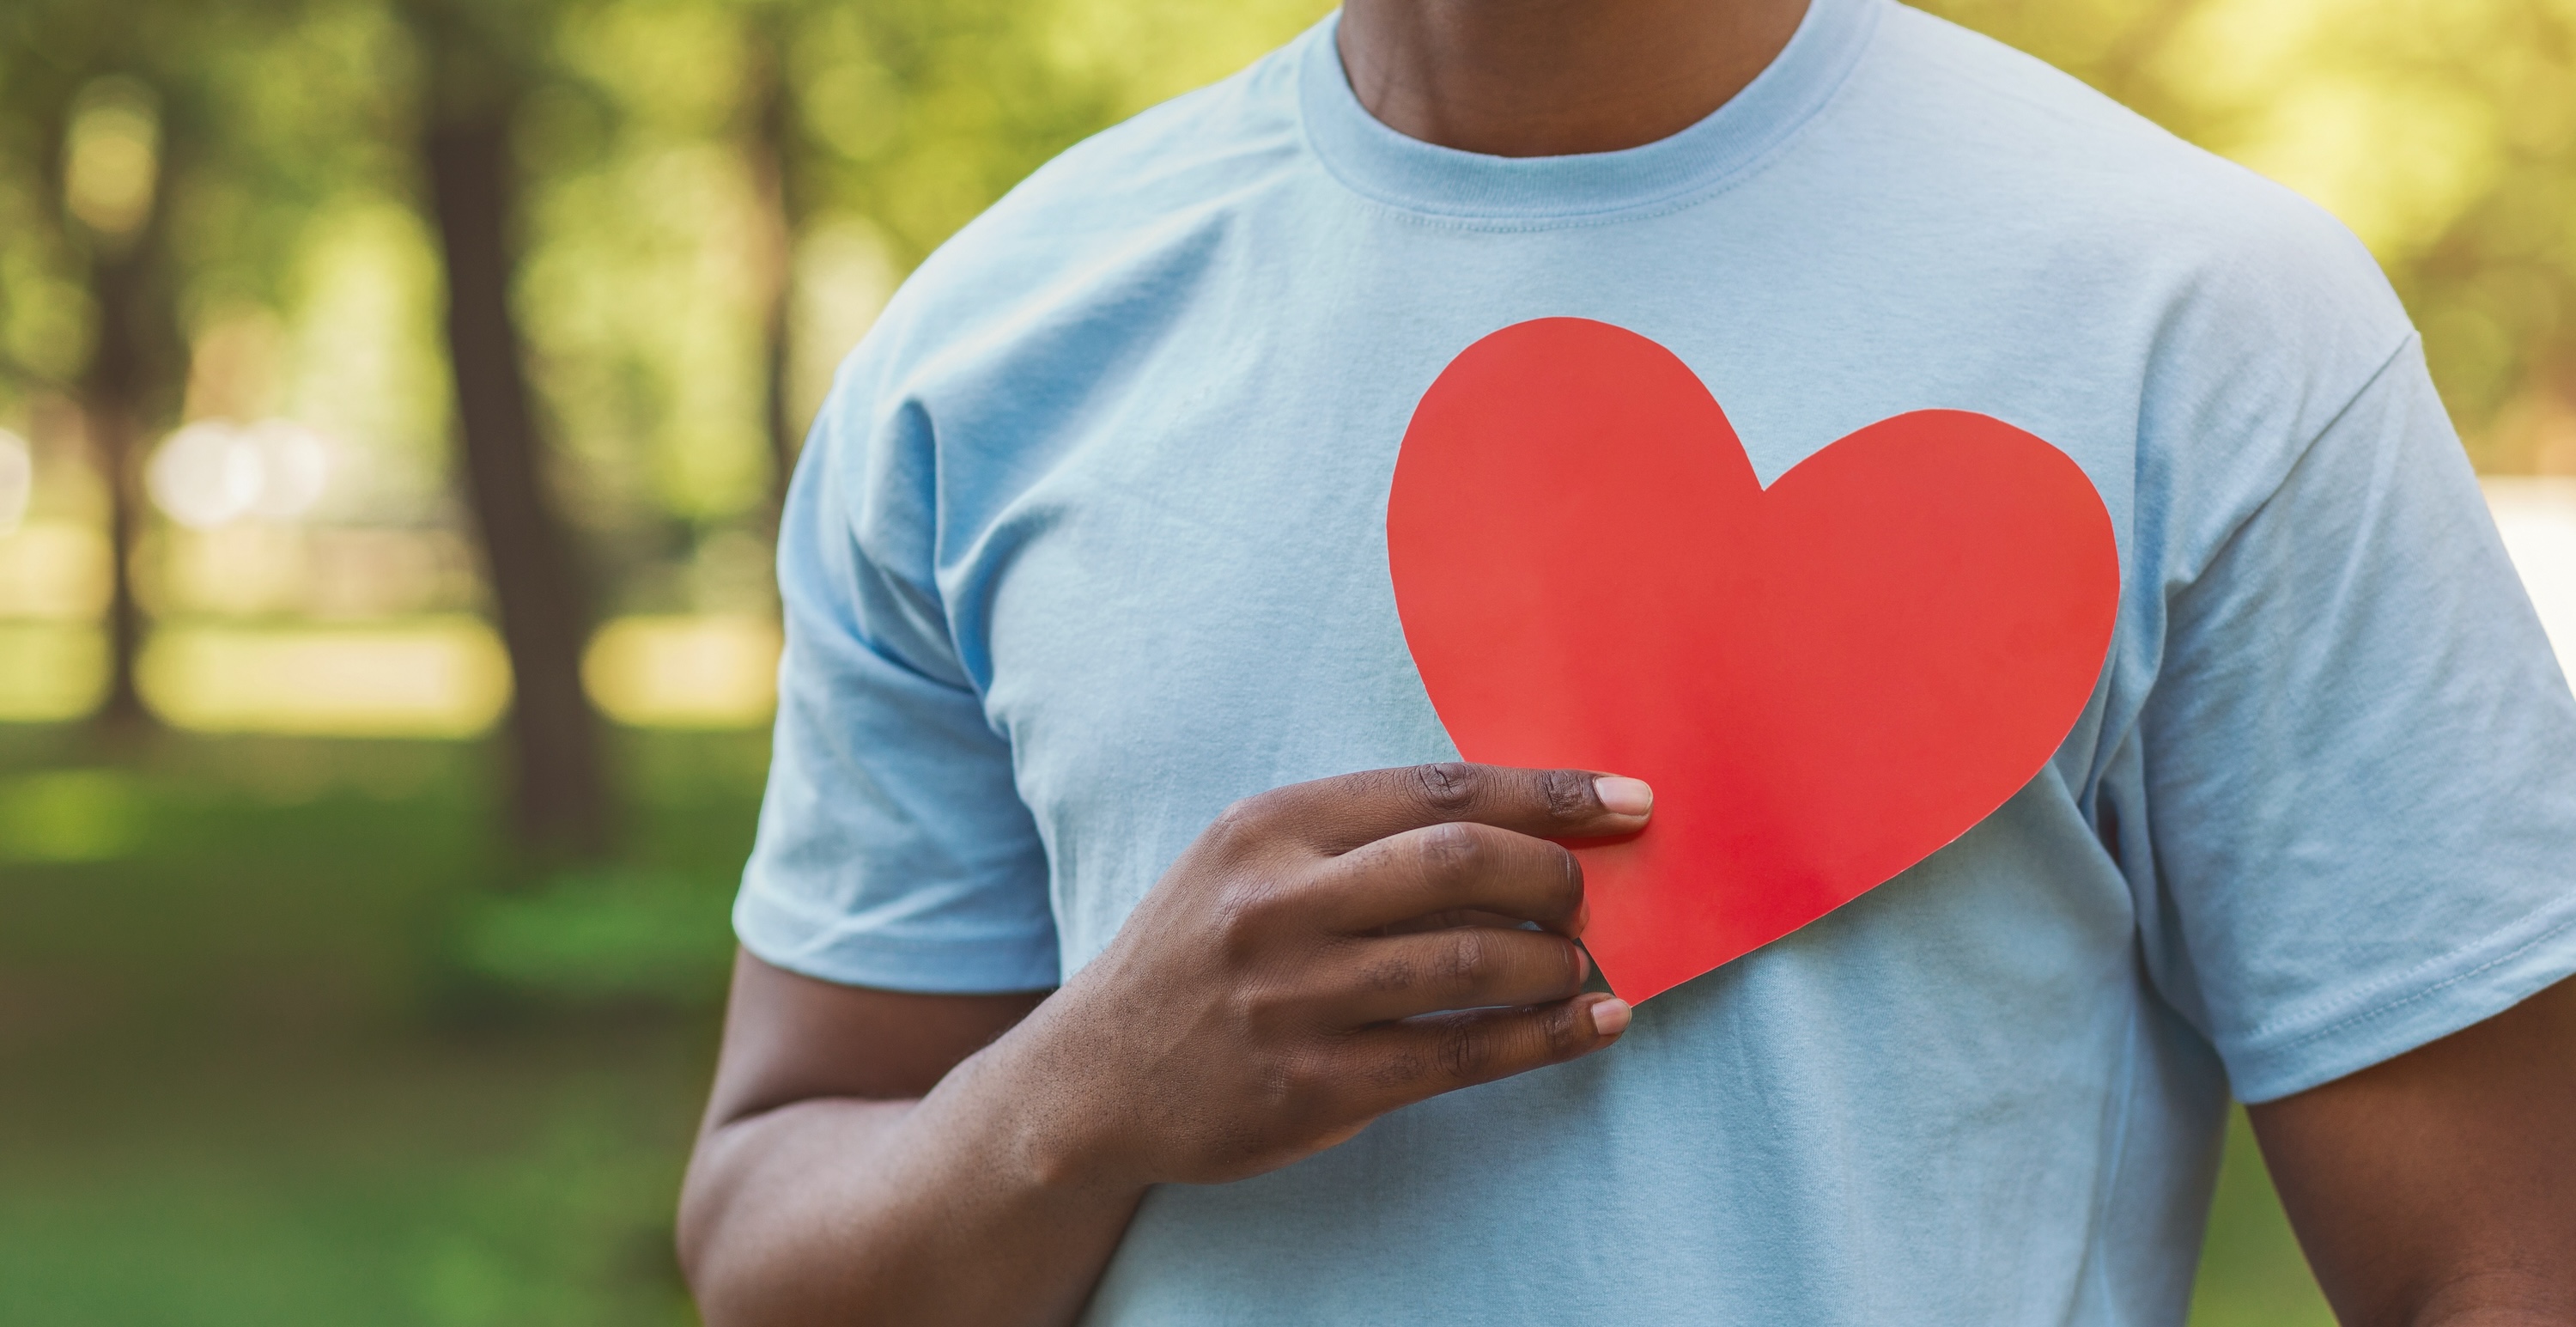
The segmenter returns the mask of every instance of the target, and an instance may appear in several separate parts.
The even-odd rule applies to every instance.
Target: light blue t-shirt
[[[1672,348],[1723,404],[1765,483],[1857,426],[1921,408],[1983,411],[2062,447],[2095,483],[2116,527],[2124,592],[2101,682],[2052,764],[1992,816],[1918,867],[1807,928],[1648,1003],[1606,1053],[1397,1111],[1345,1146],[1249,1182],[1151,1193],[1090,1307],[1095,1324],[2126,1324],[2182,1321],[2228,1092],[2255,1102],[2314,1087],[2487,1017],[2576,969],[2576,706],[2505,558],[2402,311],[2364,249],[2319,211],[2014,52],[1887,0],[1817,0],[1776,64],[1704,123],[1635,151],[1555,159],[1490,159],[1400,137],[1355,101],[1325,25],[1236,77],[1089,140],[1042,170],[923,265],[843,371],[798,472],[780,555],[789,634],[770,792],[735,920],[745,946],[774,964],[838,982],[936,993],[1045,988],[1098,953],[1171,860],[1228,801],[1293,780],[1456,756],[1408,656],[1389,582],[1383,520],[1397,448],[1421,393],[1459,350],[1507,324],[1561,315],[1616,323]]]

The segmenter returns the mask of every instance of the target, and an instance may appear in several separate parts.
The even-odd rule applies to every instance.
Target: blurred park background
[[[767,559],[780,478],[831,371],[911,265],[1031,168],[1080,136],[1244,63],[1322,13],[1303,0],[0,0],[0,1324],[647,1324],[691,1321],[668,1251],[670,1204],[709,1054],[730,940],[724,916],[761,787],[777,634]],[[1931,7],[2062,65],[2173,129],[2308,193],[2368,241],[2413,309],[2445,395],[2562,649],[2576,650],[2576,0],[1942,0]],[[2200,1327],[2328,1322],[2238,1125],[2194,1307]]]

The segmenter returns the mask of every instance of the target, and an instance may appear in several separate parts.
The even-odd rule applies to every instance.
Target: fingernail
[[[1587,953],[1579,947],[1575,951],[1576,961],[1576,969],[1575,982],[1579,986],[1590,978],[1591,964]]]
[[[1596,796],[1605,809],[1615,814],[1637,816],[1648,815],[1653,803],[1652,788],[1642,780],[1614,775],[1595,778]]]
[[[1588,899],[1579,904],[1577,913],[1571,924],[1570,936],[1580,938],[1589,927],[1590,918]]]
[[[1605,1037],[1617,1036],[1630,1025],[1632,1014],[1632,1007],[1624,1001],[1614,998],[1592,1005],[1591,1015],[1598,1034]]]

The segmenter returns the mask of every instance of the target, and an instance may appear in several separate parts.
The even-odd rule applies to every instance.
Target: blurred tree
[[[0,375],[81,403],[119,482],[116,723],[133,717],[135,451],[178,417],[190,346],[249,321],[271,328],[278,391],[191,396],[187,411],[226,418],[288,413],[358,447],[398,440],[421,471],[440,467],[452,432],[521,699],[512,719],[517,816],[530,841],[575,849],[604,837],[602,771],[579,665],[594,615],[757,610],[761,535],[829,366],[864,329],[894,279],[1048,156],[1120,117],[1238,67],[1321,14],[1315,0],[481,0],[0,0],[0,314]],[[2056,62],[2182,133],[2297,186],[2344,217],[2379,255],[2422,326],[2438,380],[2483,468],[2576,470],[2576,0],[1925,0],[1925,4]],[[449,294],[442,356],[428,303],[442,258]],[[273,40],[243,15],[292,18],[299,37]],[[443,489],[396,518],[441,525]]]
[[[582,684],[581,661],[592,619],[561,523],[547,494],[520,330],[512,308],[518,169],[511,150],[514,121],[546,52],[552,5],[497,0],[409,0],[404,6],[427,68],[420,147],[447,277],[447,338],[468,495],[478,523],[515,687],[510,722],[514,760],[513,811],[523,843],[541,851],[596,856],[609,841],[608,798],[599,749],[598,722]]]
[[[185,150],[185,129],[165,133],[160,96],[132,73],[94,75],[75,95],[64,127],[61,163],[46,176],[63,181],[64,209],[75,221],[86,251],[88,284],[96,312],[95,337],[79,393],[109,498],[110,602],[108,619],[110,678],[98,722],[114,734],[127,735],[151,722],[135,681],[144,628],[135,590],[134,555],[141,529],[140,462],[143,440],[175,411],[186,378],[186,350],[178,322],[161,195],[171,152]]]
[[[860,5],[814,0],[734,0],[749,29],[742,96],[745,153],[766,221],[765,431],[770,441],[775,506],[805,428],[812,394],[796,384],[799,360],[829,363],[884,296],[881,284],[915,262],[1047,158],[1123,116],[1239,67],[1325,12],[1319,0],[1261,0],[1223,7],[1153,0],[876,0]],[[803,289],[808,302],[867,303],[797,319],[798,254],[819,241],[837,250],[840,289]],[[799,335],[833,343],[799,347]]]
[[[109,687],[95,723],[110,737],[129,737],[152,721],[137,689],[135,666],[144,634],[132,563],[142,522],[138,459],[144,438],[176,414],[188,366],[168,242],[166,194],[174,160],[184,161],[200,146],[187,93],[196,90],[163,59],[188,22],[180,7],[157,4],[149,17],[73,0],[23,0],[0,10],[0,110],[12,148],[32,158],[42,220],[57,227],[52,248],[77,275],[89,303],[89,343],[75,375],[60,383],[80,404],[84,430],[107,494],[109,566]],[[48,376],[20,362],[16,375],[43,380]]]
[[[769,516],[772,527],[784,509],[785,491],[801,441],[801,425],[792,418],[792,295],[796,238],[802,229],[804,193],[802,177],[811,148],[799,131],[785,63],[794,10],[788,1],[754,8],[745,67],[743,146],[761,219],[759,260],[763,271],[762,382],[763,431],[768,442],[771,473]]]

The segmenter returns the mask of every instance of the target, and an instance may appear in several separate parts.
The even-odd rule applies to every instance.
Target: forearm
[[[1585,771],[1450,765],[1358,773],[1277,790],[1232,806],[1145,897],[1107,948],[1055,993],[945,997],[836,986],[740,956],[711,1108],[681,1201],[681,1257],[710,1327],[790,1327],[857,1322],[1059,1324],[1077,1317],[1152,1182],[1221,1183],[1271,1171],[1346,1141],[1383,1114],[1435,1095],[1586,1055],[1614,1042],[1629,1023],[1624,1002],[1583,992],[1581,868],[1557,839],[1607,837],[1643,829],[1652,801],[1644,784]],[[1536,923],[1534,928],[1420,922],[1462,916]]]
[[[888,1323],[1059,1324],[1073,1320],[1124,1232],[1144,1186],[1107,1181],[1060,1163],[1061,1152],[1047,1142],[1043,1106],[1014,1083],[1000,1046],[965,1062],[921,1101],[808,1100],[721,1124],[701,1139],[682,1200],[681,1241],[687,1271],[709,1327],[810,1327],[815,1324]]]

